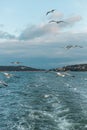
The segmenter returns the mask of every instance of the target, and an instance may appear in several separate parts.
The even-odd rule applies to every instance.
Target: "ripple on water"
[[[9,86],[5,88],[0,88],[0,129],[3,130],[86,130],[87,128],[87,95],[87,79],[86,81],[87,74],[81,73],[82,74],[76,73],[74,74],[75,78],[66,77],[64,78],[59,77],[55,78],[55,74],[53,73],[48,73],[50,74],[39,72],[28,73],[24,72],[23,73],[19,72],[21,73],[16,73],[21,77],[18,79],[7,79]]]

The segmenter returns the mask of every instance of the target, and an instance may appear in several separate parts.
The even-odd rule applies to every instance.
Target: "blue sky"
[[[4,0],[2,1],[0,0],[0,64],[3,65],[10,65],[11,60],[12,61],[22,61],[24,66],[25,65],[41,68],[51,68],[59,66],[64,65],[79,63],[87,63],[87,31],[87,14],[86,16],[87,9],[86,4],[87,6],[87,1],[85,0],[66,0],[62,1],[58,0],[52,1],[54,0],[42,0],[44,1],[38,0],[14,0],[16,1],[8,0]],[[83,48],[71,48],[70,50],[66,50],[66,45],[74,45],[83,46]],[[67,23],[62,23],[58,24],[54,23],[49,23],[50,20],[63,20]],[[46,16],[46,12],[50,10],[55,9],[55,13],[51,13]]]

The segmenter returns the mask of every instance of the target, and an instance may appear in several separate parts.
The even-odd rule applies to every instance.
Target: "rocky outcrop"
[[[87,64],[78,64],[74,65],[70,65],[59,68],[52,69],[50,70],[57,71],[87,71]]]

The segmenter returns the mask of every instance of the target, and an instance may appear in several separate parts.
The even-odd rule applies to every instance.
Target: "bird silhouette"
[[[65,21],[61,21],[63,20],[59,21],[52,20],[48,22],[51,23],[53,22],[58,24],[64,22],[65,24]]]
[[[48,15],[50,13],[52,13],[56,10],[54,9],[53,9],[49,11],[45,14]]]
[[[68,45],[64,48],[68,49],[75,48],[84,48],[82,46],[76,45]]]
[[[64,48],[69,49],[73,48],[73,45],[68,45]]]

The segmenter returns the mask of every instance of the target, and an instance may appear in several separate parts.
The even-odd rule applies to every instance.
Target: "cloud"
[[[0,61],[2,64],[4,60],[6,62],[9,63],[14,60],[15,61],[17,61],[17,59],[23,61],[24,64],[28,63],[27,64],[27,65],[32,66],[34,65],[36,68],[36,65],[40,67],[44,65],[44,67],[42,68],[49,66],[50,68],[56,66],[63,64],[62,65],[68,64],[80,63],[81,63],[86,61],[87,53],[87,33],[82,34],[80,33],[69,33],[63,32],[63,33],[56,35],[51,35],[51,37],[40,37],[38,40],[37,38],[23,41],[24,40],[11,39],[13,40],[8,39],[2,42],[0,40]],[[68,50],[64,48],[68,45],[80,45],[84,47],[82,48],[73,48],[69,50]],[[3,60],[2,59],[3,56]]]
[[[82,20],[82,17],[78,15],[77,16],[73,16],[66,19],[65,17],[65,20],[63,14],[59,12],[54,12],[56,13],[52,13],[49,18],[47,18],[47,22],[45,23],[41,23],[37,25],[27,26],[29,27],[27,27],[23,30],[22,31],[18,37],[19,40],[25,40],[23,41],[34,39],[38,39],[39,37],[39,39],[45,36],[49,36],[49,37],[54,34],[59,34],[65,30],[63,29],[71,29],[67,27],[70,27],[72,24],[72,26],[76,23],[77,23]],[[48,19],[49,19],[50,18],[51,20],[64,20],[65,22],[66,23],[61,23],[57,24],[53,22],[54,23],[49,23]],[[61,19],[60,18],[61,16]]]
[[[27,40],[35,38],[39,38],[39,37],[53,33],[59,30],[58,29],[55,25],[53,25],[51,26],[50,24],[46,23],[44,24],[43,22],[42,24],[36,25],[34,25],[30,27],[25,28],[21,33],[19,36],[19,39],[22,40]]]
[[[8,49],[9,50],[9,54],[15,53],[15,54],[19,53],[20,54],[21,52],[21,55],[25,55],[29,57],[33,56],[37,56],[54,57],[58,57],[63,56],[64,58],[65,54],[68,56],[69,56],[69,53],[73,55],[73,54],[74,49],[76,52],[74,54],[76,54],[80,52],[84,50],[83,54],[81,53],[82,56],[87,50],[87,41],[86,36],[87,38],[87,33],[82,34],[80,33],[69,33],[71,32],[67,33],[66,32],[61,34],[54,36],[56,35],[51,35],[51,37],[42,37],[39,39],[33,39],[24,41],[20,40],[13,40],[15,39],[11,40],[10,39],[6,41],[0,42],[0,52],[5,53],[5,54],[8,53]],[[66,51],[65,47],[68,45],[79,45],[84,47],[82,48],[77,48]],[[78,50],[78,52],[77,51],[75,50]]]
[[[82,17],[79,15],[70,17],[67,19],[66,20],[68,23],[73,25],[74,24],[82,20]]]
[[[8,33],[9,32],[0,31],[0,39],[14,39],[17,38],[13,35]]]
[[[73,37],[73,34],[75,39],[75,36],[73,32],[71,35],[72,30],[71,32],[70,28],[67,27],[70,27],[72,24],[72,26],[76,23],[78,23],[81,19],[82,21],[82,17],[78,15],[74,16],[71,17],[71,16],[66,19],[64,19],[64,15],[60,12],[54,11],[56,12],[52,13],[51,12],[50,19],[56,19],[56,20],[60,19],[60,16],[62,21],[62,18],[65,22],[66,20],[66,23],[58,23],[60,24],[53,23],[49,23],[48,19],[47,17],[47,22],[38,24],[39,25],[34,25],[28,26],[23,30],[22,30],[18,36],[10,34],[10,33],[2,31],[0,31],[0,40],[7,39],[8,41],[11,40],[11,42],[15,42],[20,43],[25,42],[29,44],[40,44],[38,45],[42,44],[49,43],[47,44],[58,42],[64,41],[65,42],[68,36],[68,40],[70,36],[70,39],[72,35]],[[68,31],[69,29],[70,31],[70,32]]]

